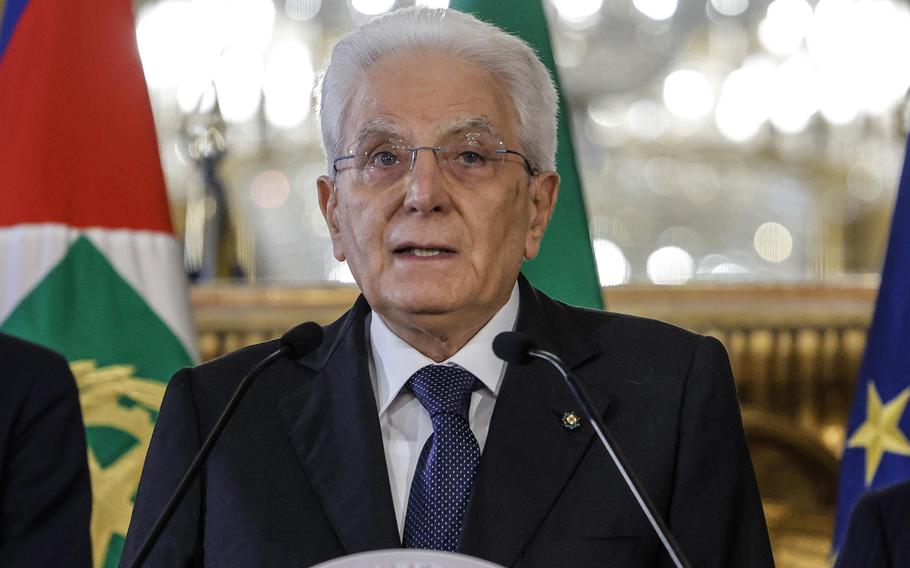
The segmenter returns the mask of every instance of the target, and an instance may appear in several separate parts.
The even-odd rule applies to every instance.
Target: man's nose
[[[419,213],[442,212],[450,205],[449,189],[438,160],[436,148],[430,147],[420,147],[412,150],[412,158],[406,184],[406,193],[404,205],[407,211]]]

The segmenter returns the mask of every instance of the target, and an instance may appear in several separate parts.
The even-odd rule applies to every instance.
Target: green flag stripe
[[[135,376],[165,382],[173,372],[192,363],[190,356],[172,331],[149,307],[138,293],[115,271],[106,258],[86,237],[81,236],[72,245],[65,256],[21,302],[0,327],[4,331],[42,344],[61,353],[70,361],[85,359],[95,360],[99,366],[126,364],[135,366]]]
[[[561,181],[557,207],[538,256],[523,267],[524,272],[535,285],[548,294],[571,304],[595,308],[603,308],[601,292],[590,238],[581,185],[574,153],[568,111],[564,100],[561,96],[559,105],[557,165]],[[553,57],[545,14],[540,1],[496,0],[456,0],[451,3],[452,8],[472,13],[476,16],[520,37],[533,47],[549,70],[559,86],[558,76]]]

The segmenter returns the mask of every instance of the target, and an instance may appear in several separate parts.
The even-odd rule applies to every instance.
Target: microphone
[[[256,364],[242,379],[207,437],[200,448],[139,550],[129,567],[137,568],[142,565],[165,527],[220,436],[253,380],[268,366],[277,359],[287,356],[294,359],[299,358],[315,350],[323,342],[323,332],[321,326],[313,322],[306,322],[296,326],[285,333],[280,339],[279,348]]]
[[[581,407],[583,413],[589,421],[652,527],[677,568],[689,567],[690,565],[683,555],[678,544],[675,540],[636,476],[610,433],[594,409],[589,397],[576,377],[558,356],[550,352],[539,349],[533,339],[526,334],[518,332],[502,332],[495,337],[492,346],[495,355],[506,362],[521,365],[529,364],[535,359],[542,359],[557,369]]]

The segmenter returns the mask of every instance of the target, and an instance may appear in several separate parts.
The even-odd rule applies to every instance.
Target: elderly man
[[[540,363],[514,369],[495,358],[490,346],[497,333],[518,329],[567,360],[586,387],[693,566],[770,566],[773,561],[726,355],[718,342],[658,322],[574,308],[548,299],[519,275],[522,261],[535,257],[558,195],[555,167],[556,94],[547,71],[526,44],[496,28],[456,11],[409,9],[383,16],[359,28],[335,47],[322,84],[321,119],[329,170],[316,184],[337,259],[347,261],[363,294],[349,312],[327,328],[319,349],[301,359],[277,361],[255,383],[150,558],[152,565],[170,566],[202,561],[213,566],[307,565],[354,552],[400,546],[460,551],[510,566],[649,566],[667,562],[664,550],[589,426],[576,420],[576,404],[554,371]],[[177,374],[170,383],[143,474],[124,558],[130,558],[243,374],[276,347],[268,342]]]

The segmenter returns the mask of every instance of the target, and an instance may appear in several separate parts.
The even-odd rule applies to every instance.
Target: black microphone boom
[[[280,340],[280,347],[257,364],[243,377],[212,429],[200,448],[139,550],[129,567],[136,568],[142,565],[165,527],[223,431],[253,380],[258,376],[263,369],[279,358],[289,356],[296,359],[308,354],[319,346],[323,339],[322,327],[313,322],[306,322],[296,326],[284,334]]]
[[[584,414],[589,421],[636,500],[677,568],[690,567],[678,545],[625,458],[603,422],[597,414],[589,397],[575,376],[557,355],[537,348],[536,344],[529,335],[518,332],[504,332],[494,337],[493,350],[496,356],[510,363],[525,365],[537,358],[547,362],[557,369],[580,405]]]

